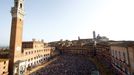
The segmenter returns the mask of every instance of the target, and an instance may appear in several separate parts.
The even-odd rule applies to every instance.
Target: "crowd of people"
[[[34,73],[34,75],[91,75],[91,71],[96,70],[96,66],[89,60],[88,61],[87,57],[80,55],[69,55],[63,54],[65,55],[61,55],[58,59],[47,66]]]

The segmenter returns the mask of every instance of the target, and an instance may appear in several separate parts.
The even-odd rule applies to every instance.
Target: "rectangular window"
[[[27,55],[27,51],[25,54]]]
[[[18,7],[18,2],[15,2],[15,7]]]
[[[7,68],[5,67],[4,65],[3,69]]]
[[[4,64],[6,64],[6,61],[4,61]]]

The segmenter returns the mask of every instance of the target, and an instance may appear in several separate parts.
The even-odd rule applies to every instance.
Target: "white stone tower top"
[[[11,10],[12,17],[17,17],[23,20],[24,16],[24,0],[14,0],[14,5]]]

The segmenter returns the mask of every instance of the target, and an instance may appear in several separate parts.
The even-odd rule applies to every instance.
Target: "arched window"
[[[121,61],[121,54],[119,50],[118,55],[119,53],[119,58]]]
[[[126,56],[125,52],[123,52],[123,57],[125,63],[126,61]]]
[[[18,2],[15,2],[15,7],[18,7]]]
[[[22,8],[22,2],[20,5],[20,8]]]

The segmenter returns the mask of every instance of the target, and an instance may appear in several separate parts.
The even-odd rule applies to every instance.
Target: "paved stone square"
[[[79,55],[68,55],[64,54],[66,55],[61,55],[58,59],[47,66],[41,69],[35,73],[33,74],[36,75],[90,75],[91,73],[91,71],[96,70],[96,66],[85,56]]]

